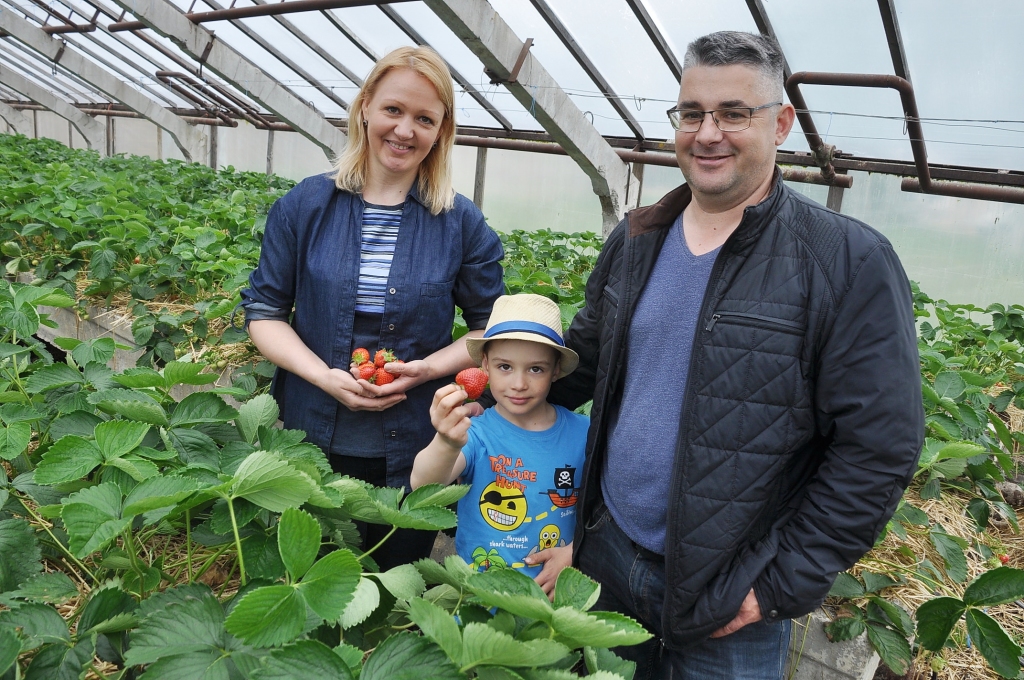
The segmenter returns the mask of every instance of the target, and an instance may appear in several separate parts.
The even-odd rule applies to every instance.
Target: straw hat
[[[552,346],[560,353],[559,373],[555,378],[562,378],[576,369],[580,358],[574,351],[565,347],[561,331],[561,314],[558,305],[548,298],[534,294],[503,295],[495,301],[483,338],[467,338],[467,349],[474,362],[481,365],[484,345],[491,340],[524,340]]]

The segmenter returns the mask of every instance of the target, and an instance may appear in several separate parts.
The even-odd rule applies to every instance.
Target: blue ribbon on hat
[[[554,330],[547,326],[539,323],[526,321],[513,320],[496,324],[486,331],[483,337],[489,339],[497,335],[512,332],[522,332],[538,334],[550,340],[559,346],[564,347],[564,341]]]

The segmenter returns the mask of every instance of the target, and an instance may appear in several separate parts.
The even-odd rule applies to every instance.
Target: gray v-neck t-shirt
[[[667,236],[648,281],[640,296],[629,328],[625,374],[621,402],[611,413],[607,451],[601,477],[601,486],[605,502],[617,524],[634,542],[656,553],[664,554],[667,507],[683,400],[687,384],[692,345],[705,292],[719,248],[699,256],[694,255],[686,244],[680,215]]]

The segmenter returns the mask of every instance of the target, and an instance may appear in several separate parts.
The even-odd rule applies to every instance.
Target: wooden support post
[[[267,141],[266,168],[266,174],[269,178],[273,173],[273,161],[274,139],[274,130],[270,129],[268,132]]]

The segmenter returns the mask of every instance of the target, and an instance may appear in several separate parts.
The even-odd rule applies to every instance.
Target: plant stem
[[[190,508],[185,510],[186,538],[186,560],[187,580],[189,584],[193,582],[192,576],[193,572],[192,563],[192,551],[190,513]]]
[[[948,594],[949,590],[944,584],[921,574],[917,571],[903,565],[872,557],[866,557],[861,560],[867,562],[874,562],[897,570],[912,576],[917,579],[931,584],[943,590]]]
[[[25,500],[19,492],[15,491],[14,495],[29,514],[46,532],[50,537],[73,562],[89,576],[95,584],[96,580],[94,573],[90,570],[79,560],[75,556],[52,532],[49,527],[28,505]]]
[[[99,670],[94,663],[90,663],[89,668],[102,680],[108,680],[108,676]]]
[[[198,572],[195,574],[193,582],[200,579],[212,566],[215,561],[230,547],[230,544],[225,544],[205,562]]]
[[[242,550],[238,528],[235,513],[233,507],[233,499],[228,496],[227,501],[233,530],[238,559],[238,563],[240,572],[240,582],[243,587],[247,581]]]
[[[357,561],[362,561],[363,558],[371,554],[376,550],[394,534],[397,529],[397,525],[392,525],[391,529],[378,543],[358,557],[357,556]]]

